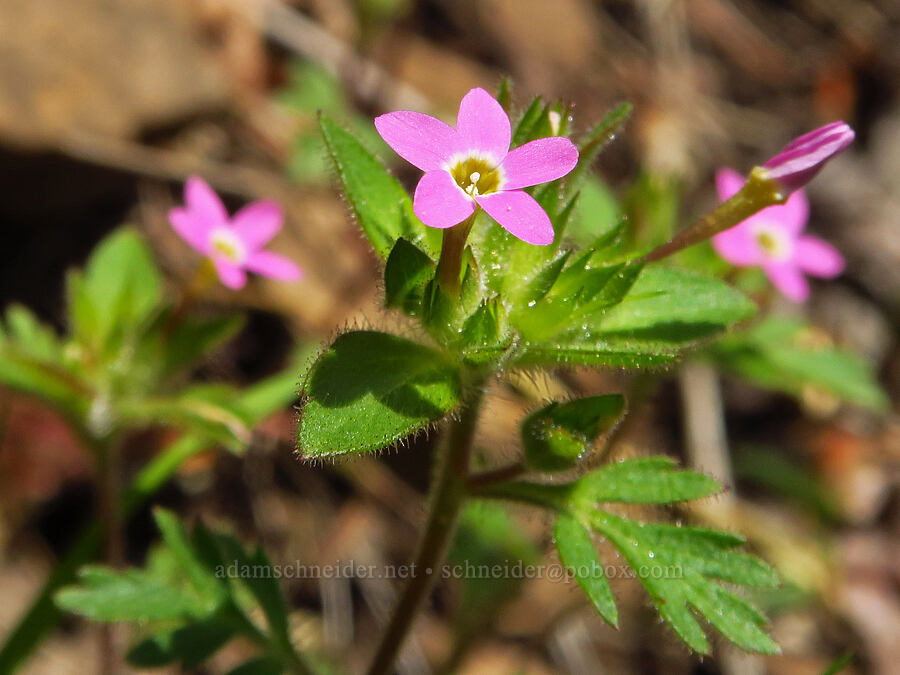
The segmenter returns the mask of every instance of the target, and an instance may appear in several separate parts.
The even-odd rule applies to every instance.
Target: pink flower
[[[782,151],[763,165],[767,177],[782,186],[785,193],[789,193],[802,187],[809,182],[830,159],[844,150],[852,143],[855,137],[854,131],[843,120],[826,125],[799,137],[784,147]]]
[[[228,288],[239,289],[245,285],[247,271],[283,281],[295,281],[301,278],[302,270],[292,261],[282,256],[262,249],[282,227],[283,215],[279,205],[270,201],[258,201],[247,205],[230,218],[220,198],[203,179],[195,176],[188,179],[185,185],[184,196],[186,206],[172,209],[169,213],[169,220],[176,233],[197,251],[211,259],[222,283]]]
[[[510,151],[511,129],[509,118],[500,104],[482,88],[471,90],[461,101],[455,129],[433,117],[412,111],[394,112],[377,117],[374,124],[382,138],[402,157],[426,173],[417,184],[414,199],[414,213],[427,225],[438,228],[449,228],[467,219],[480,207],[509,232],[518,238],[535,245],[552,244],[554,232],[550,219],[534,198],[520,189],[560,178],[570,172],[578,161],[578,150],[569,139],[557,136],[534,140]]]
[[[717,252],[726,260],[736,266],[761,266],[774,285],[787,297],[796,302],[805,301],[809,295],[809,286],[803,273],[830,279],[840,274],[844,267],[844,259],[837,249],[823,240],[801,234],[808,220],[809,205],[803,190],[797,190],[781,205],[768,206],[737,225],[714,236],[712,243]],[[744,178],[731,169],[721,169],[716,176],[719,197],[724,201],[736,194],[744,184]]]

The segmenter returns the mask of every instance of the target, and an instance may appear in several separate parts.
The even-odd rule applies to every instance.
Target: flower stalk
[[[437,276],[441,287],[451,298],[455,299],[459,296],[462,272],[462,261],[468,236],[471,230],[478,212],[477,208],[471,216],[458,225],[443,230],[442,245],[437,270]]]
[[[669,241],[651,251],[640,260],[644,262],[651,262],[660,260],[690,246],[710,238],[714,235],[733,227],[764,208],[785,202],[788,196],[777,183],[768,177],[768,172],[761,167],[754,167],[743,188],[713,211],[678,233]]]
[[[470,395],[459,417],[449,425],[437,460],[440,464],[431,492],[431,507],[426,527],[419,544],[418,552],[411,567],[412,575],[403,591],[388,625],[383,634],[379,646],[368,671],[368,675],[387,675],[396,659],[422,605],[440,575],[439,567],[443,562],[448,547],[456,528],[460,511],[466,496],[466,485],[480,405],[483,394],[483,383],[479,380],[470,387]]]

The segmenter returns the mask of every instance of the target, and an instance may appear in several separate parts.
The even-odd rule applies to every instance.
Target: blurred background
[[[313,349],[346,325],[399,328],[401,320],[379,308],[379,263],[357,231],[335,189],[317,133],[316,110],[325,109],[360,136],[410,186],[416,178],[378,139],[370,118],[388,110],[415,109],[453,120],[460,96],[476,85],[495,92],[503,75],[512,77],[514,106],[521,108],[535,95],[574,103],[574,129],[584,131],[619,101],[635,103],[634,117],[595,164],[604,192],[594,195],[597,210],[628,199],[637,183],[651,186],[633,210],[664,211],[680,227],[716,203],[712,174],[721,165],[745,171],[800,133],[838,118],[851,123],[858,141],[810,185],[811,231],[837,245],[848,259],[847,272],[835,282],[816,282],[808,305],[778,304],[781,314],[808,317],[826,338],[864,355],[895,402],[900,386],[900,3],[893,0],[300,0],[3,0],[0,4],[0,301],[24,303],[62,330],[65,270],[82,263],[101,237],[127,221],[147,235],[172,290],[186,283],[198,260],[171,231],[166,219],[187,175],[202,174],[233,209],[253,199],[277,199],[288,219],[273,248],[297,260],[307,273],[301,285],[254,279],[239,293],[213,288],[202,304],[243,308],[251,318],[237,339],[208,358],[195,375],[248,383],[283,367],[296,341]],[[900,431],[895,412],[875,413],[812,388],[790,395],[768,392],[735,379],[688,372],[654,380],[616,438],[615,455],[666,452],[718,474],[735,487],[725,496],[694,516],[743,533],[789,580],[784,590],[756,600],[768,609],[783,657],[744,657],[722,646],[714,660],[698,661],[662,625],[636,581],[614,580],[623,607],[620,633],[602,623],[573,584],[533,581],[516,587],[454,664],[465,673],[821,673],[843,654],[853,654],[847,673],[897,673],[900,660]],[[304,467],[292,457],[293,413],[289,409],[264,423],[244,457],[211,453],[192,460],[155,499],[188,517],[228,523],[246,538],[261,541],[274,561],[386,563],[407,561],[423,518],[430,457],[428,438],[381,457]],[[63,422],[37,400],[0,388],[0,636],[7,634],[92,510],[89,458]],[[300,641],[345,657],[355,670],[365,662],[396,591],[395,582],[377,579],[304,579],[285,583]],[[406,673],[427,672],[426,663],[452,662],[454,610],[466,595],[458,583],[440,587],[400,667]],[[97,647],[85,623],[68,619],[23,670],[32,673],[93,673]],[[515,424],[529,404],[498,383],[481,436],[501,461],[516,457]],[[531,513],[515,511],[509,547],[549,561],[547,523]],[[578,372],[562,375],[566,387],[587,393],[622,389],[622,373]],[[139,564],[156,535],[147,511],[128,527],[128,560]],[[125,460],[127,472],[157,448],[160,431],[137,437]],[[208,673],[226,671],[240,643],[216,656]],[[539,395],[561,385],[550,379],[515,384]],[[724,421],[728,441],[704,441]]]

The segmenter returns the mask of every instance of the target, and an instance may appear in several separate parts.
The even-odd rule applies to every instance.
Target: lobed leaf
[[[577,582],[602,618],[613,627],[618,627],[618,611],[613,594],[605,574],[604,567],[592,540],[590,532],[573,516],[567,513],[558,515],[554,529],[554,541],[561,561],[575,577]]]
[[[102,566],[85,566],[79,572],[79,586],[63,588],[55,596],[56,604],[63,609],[101,622],[163,620],[182,619],[199,611],[196,600],[181,589],[171,587],[140,570],[128,570],[120,572]]]
[[[713,478],[693,471],[675,469],[675,462],[668,457],[658,456],[609,463],[578,480],[574,500],[588,504],[616,502],[634,504],[663,504],[697,499],[717,494],[723,489]]]
[[[706,570],[705,558],[697,559],[684,553],[684,546],[698,550],[692,539],[698,538],[708,545],[710,538],[704,531],[689,530],[677,540],[658,536],[661,528],[678,528],[671,525],[645,525],[598,509],[585,516],[593,528],[608,538],[635,571],[662,616],[690,648],[701,653],[710,653],[709,642],[691,610],[695,609],[727,638],[741,648],[766,654],[774,654],[780,651],[777,644],[764,632],[765,618],[749,602],[712,580]]]

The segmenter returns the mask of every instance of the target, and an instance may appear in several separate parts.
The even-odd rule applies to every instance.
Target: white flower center
[[[217,255],[231,263],[238,264],[242,262],[246,256],[246,250],[243,244],[240,240],[234,233],[227,229],[220,228],[213,231],[210,237],[210,243],[212,250],[214,256]]]
[[[503,173],[492,158],[475,154],[455,156],[446,167],[456,183],[463,191],[472,198],[498,191],[503,183]]]

